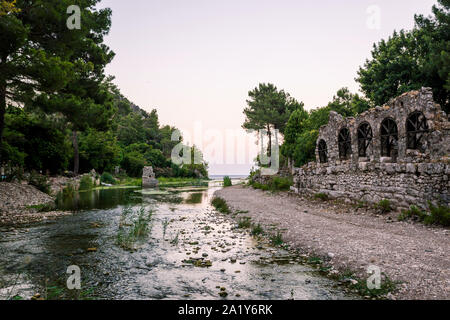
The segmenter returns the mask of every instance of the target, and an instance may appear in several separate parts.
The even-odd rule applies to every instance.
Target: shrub
[[[34,171],[30,175],[28,183],[36,188],[41,191],[48,194],[50,193],[50,184],[49,184],[46,176],[41,175]]]
[[[411,206],[410,209],[406,210],[403,210],[401,214],[398,218],[399,221],[403,221],[410,218],[414,220],[424,221],[427,216],[427,215],[424,211],[420,210],[417,206]]]
[[[261,184],[257,182],[253,182],[252,185],[253,188],[262,190],[267,191],[269,190],[269,186],[264,184]]]
[[[279,246],[283,244],[283,241],[281,233],[278,230],[277,234],[271,236],[270,241],[271,239],[271,243],[275,246]]]
[[[293,184],[292,180],[291,178],[274,176],[270,178],[267,182],[267,184],[263,184],[256,182],[252,182],[251,185],[256,189],[260,189],[266,191],[288,191]]]
[[[446,227],[450,226],[450,208],[446,206],[441,205],[435,206],[430,203],[429,204],[430,213],[420,210],[417,206],[411,206],[409,210],[404,210],[397,220],[402,221],[409,219],[419,221],[429,225],[441,225]]]
[[[245,217],[241,218],[238,222],[238,227],[242,229],[246,229],[251,227],[251,218],[247,217]]]
[[[83,175],[81,179],[79,185],[79,191],[87,191],[93,189],[95,185],[94,184],[90,175]]]
[[[111,184],[115,184],[116,182],[116,181],[113,176],[109,173],[108,172],[104,172],[101,177],[101,181],[102,183]]]
[[[142,177],[143,169],[144,167],[147,163],[143,155],[136,151],[132,151],[134,152],[127,153],[125,154],[121,164],[121,166],[125,171],[126,169],[127,174],[132,177]]]
[[[450,208],[447,206],[442,205],[434,206],[430,203],[429,202],[429,206],[431,214],[425,218],[425,223],[429,224],[433,224],[440,225],[447,227],[450,226]]]
[[[227,214],[231,213],[231,211],[228,206],[225,200],[221,198],[217,197],[212,200],[212,204],[216,209],[217,210],[222,213]]]
[[[288,191],[293,184],[292,179],[290,178],[274,176],[269,182],[269,189],[273,191]]]
[[[253,225],[252,230],[252,235],[257,236],[255,235],[259,235],[263,233],[263,229],[261,225],[259,224],[257,225]]]
[[[316,199],[319,199],[323,201],[325,201],[329,200],[329,198],[327,194],[323,193],[318,193],[314,195],[315,200]]]
[[[390,212],[393,211],[393,208],[390,201],[386,199],[379,201],[375,206],[376,209],[380,211],[381,214],[385,214]]]
[[[223,183],[224,187],[228,187],[232,186],[232,182],[230,177],[229,176],[225,176],[223,180],[224,180]]]

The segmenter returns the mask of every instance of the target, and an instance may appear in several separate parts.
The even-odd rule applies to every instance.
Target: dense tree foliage
[[[315,160],[316,141],[320,127],[327,124],[330,111],[334,111],[345,117],[355,116],[377,105],[382,105],[390,100],[405,92],[427,86],[433,88],[435,100],[442,105],[444,110],[450,111],[449,97],[450,83],[450,0],[438,0],[438,4],[433,7],[433,17],[426,17],[419,15],[415,17],[416,25],[413,30],[396,32],[387,40],[383,40],[374,45],[371,59],[366,61],[365,65],[359,69],[357,80],[360,84],[365,97],[350,93],[347,88],[340,89],[327,106],[316,109],[306,113],[302,110],[294,111],[286,125],[284,133],[285,139],[282,148],[283,155],[292,158],[296,166],[300,166]]]
[[[152,165],[160,176],[207,176],[207,165],[202,159],[200,164],[174,165],[170,159],[172,150],[180,141],[172,141],[172,135],[176,128],[169,126],[160,127],[157,111],[146,112],[125,98],[104,72],[105,67],[115,55],[104,43],[104,37],[109,31],[111,24],[111,9],[96,9],[99,0],[81,0],[76,3],[81,9],[81,29],[72,30],[66,26],[68,16],[67,9],[74,2],[69,0],[0,1],[0,163],[32,170],[54,173],[61,173],[73,168],[75,173],[95,170],[100,172],[113,171],[118,165],[130,175],[137,177],[142,175],[143,166]]]
[[[378,44],[374,44],[372,56],[359,71],[357,81],[361,84],[361,89],[370,100],[377,105],[382,105],[391,99],[405,92],[423,87],[432,87],[435,100],[442,105],[444,110],[450,111],[450,26],[450,0],[438,0],[438,5],[433,6],[433,17],[426,17],[419,15],[415,17],[416,25],[413,30],[396,32],[387,40],[381,40]]]
[[[268,155],[272,154],[271,153],[273,130],[278,130],[283,135],[288,120],[289,120],[291,113],[298,108],[303,108],[303,103],[300,103],[283,90],[278,90],[277,87],[272,84],[261,83],[260,85],[248,93],[250,99],[246,101],[248,106],[243,110],[246,117],[243,127],[244,129],[259,130],[266,130],[269,138],[268,149]]]
[[[338,90],[332,101],[326,106],[306,112],[302,108],[293,112],[286,126],[284,134],[285,139],[282,148],[283,155],[294,160],[295,166],[301,166],[315,159],[315,153],[316,143],[320,127],[328,123],[330,111],[334,111],[345,117],[354,116],[367,110],[370,108],[370,103],[365,99],[357,94],[352,94],[346,87]]]

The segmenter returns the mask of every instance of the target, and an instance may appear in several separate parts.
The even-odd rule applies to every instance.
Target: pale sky
[[[161,125],[169,124],[180,128],[188,141],[200,144],[210,165],[210,174],[248,174],[256,154],[252,136],[240,129],[244,120],[243,111],[249,91],[262,82],[272,82],[280,89],[284,89],[310,109],[326,105],[339,88],[346,86],[353,92],[358,91],[358,84],[354,81],[358,69],[370,55],[373,43],[389,36],[395,30],[413,28],[415,13],[430,14],[435,0],[318,0],[314,1],[290,0],[177,0],[103,0],[101,6],[113,9],[112,28],[106,42],[117,55],[106,71],[117,78],[115,82],[125,96],[145,110],[157,109]],[[226,139],[226,132],[237,132],[237,139]]]

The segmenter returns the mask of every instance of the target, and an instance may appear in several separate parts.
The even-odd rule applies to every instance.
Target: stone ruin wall
[[[448,117],[438,104],[434,103],[431,89],[424,87],[420,90],[406,93],[390,101],[387,105],[371,109],[354,118],[344,118],[335,112],[331,112],[328,124],[320,129],[316,151],[316,162],[310,163],[300,168],[293,168],[294,184],[292,190],[297,193],[308,194],[324,193],[334,199],[343,199],[347,202],[363,201],[372,205],[383,199],[388,199],[398,208],[407,208],[413,204],[424,208],[428,207],[428,201],[450,205],[449,188],[450,160],[449,156],[450,144],[450,124]],[[406,147],[412,133],[408,134],[407,123],[413,113],[418,114],[420,112],[424,116],[427,130],[418,134],[419,139],[415,150]],[[385,130],[383,141],[381,134],[382,122],[386,128],[385,118],[395,121],[397,128],[397,139],[387,140]],[[370,125],[373,139],[359,140],[358,131],[362,124]],[[343,128],[347,128],[351,141],[346,145],[352,149],[345,154],[342,140],[338,138]],[[386,148],[386,143],[391,147],[390,153],[382,152],[382,146]],[[368,147],[360,153],[361,145]],[[322,143],[321,148],[319,153],[319,143]]]

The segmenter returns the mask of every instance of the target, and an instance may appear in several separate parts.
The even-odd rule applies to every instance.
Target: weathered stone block
[[[155,175],[151,166],[148,166],[143,168],[142,185],[143,188],[155,188],[157,187],[159,183],[157,179],[156,180]]]

